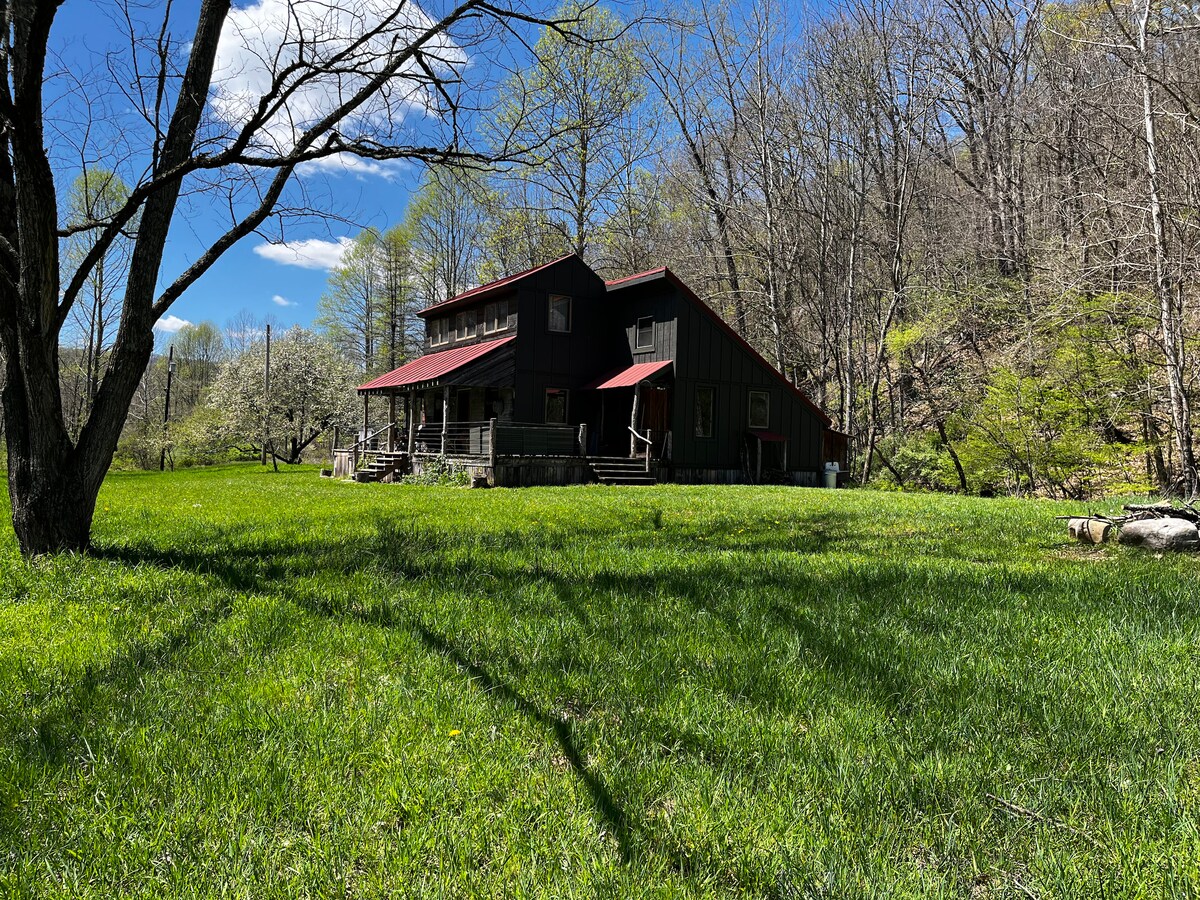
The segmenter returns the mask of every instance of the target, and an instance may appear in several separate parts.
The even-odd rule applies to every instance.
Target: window
[[[559,295],[551,295],[549,299],[548,312],[548,330],[552,332],[569,333],[572,327],[572,298]]]
[[[750,429],[769,429],[770,415],[770,394],[765,391],[749,391],[749,409],[748,424]]]
[[[449,339],[448,319],[444,318],[439,318],[429,322],[429,340],[431,345],[435,346],[447,343]]]
[[[715,398],[715,389],[711,387],[697,387],[695,395],[694,424],[694,436],[698,438],[711,438],[713,433]]]
[[[455,325],[456,339],[461,340],[475,336],[476,328],[476,315],[475,310],[468,310],[457,314],[455,320]]]
[[[637,320],[636,331],[636,349],[648,349],[654,347],[654,321],[653,317],[644,317]]]
[[[493,302],[486,305],[484,312],[484,334],[489,334],[504,330],[509,327],[509,310],[510,302],[506,300]]]
[[[547,388],[545,392],[545,424],[567,424],[568,404],[568,390],[555,388]]]

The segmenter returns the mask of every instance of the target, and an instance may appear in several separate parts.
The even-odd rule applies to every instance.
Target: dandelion
[[[452,737],[459,736],[462,732],[458,729],[453,729],[449,731],[449,736]]]

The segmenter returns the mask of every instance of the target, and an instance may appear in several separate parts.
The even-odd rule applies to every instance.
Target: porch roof
[[[665,368],[672,365],[672,360],[662,360],[635,364],[623,369],[612,372],[593,383],[587,385],[585,389],[602,390],[633,386],[642,381],[650,378]]]
[[[515,334],[504,338],[441,351],[423,356],[359,386],[356,390],[360,393],[377,392],[383,390],[415,387],[419,385],[428,385],[508,344],[515,339]]]

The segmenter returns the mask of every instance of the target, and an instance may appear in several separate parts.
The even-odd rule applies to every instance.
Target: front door
[[[639,417],[639,430],[644,435],[650,430],[650,436],[653,441],[653,457],[662,459],[666,441],[666,437],[670,429],[670,398],[671,392],[668,387],[646,384],[641,387],[641,409]]]

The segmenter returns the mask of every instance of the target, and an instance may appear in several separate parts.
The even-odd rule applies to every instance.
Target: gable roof
[[[691,290],[689,286],[665,266],[606,282],[608,291],[618,290],[658,280],[665,280],[672,284],[687,300],[754,359],[775,376],[789,392],[820,419],[827,428],[831,428],[834,422],[825,412],[763,357],[744,339],[713,309]]]
[[[513,287],[519,282],[535,274],[550,268],[574,257],[578,258],[574,252],[546,263],[468,290],[440,303],[434,304],[419,311],[417,315],[424,316],[428,314],[445,312],[450,310],[504,291]]]
[[[364,393],[385,388],[396,388],[425,383],[438,379],[488,354],[515,339],[515,334],[501,339],[483,342],[432,353],[411,361],[358,387],[357,392]]]

